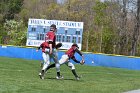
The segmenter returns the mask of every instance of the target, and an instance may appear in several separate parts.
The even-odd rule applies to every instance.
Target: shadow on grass
[[[44,78],[47,79],[54,80],[58,80],[71,81],[79,81],[79,82],[84,80],[79,80],[67,78],[60,79],[52,78]]]
[[[74,79],[68,79],[64,78],[62,79],[50,78],[45,78],[47,79],[58,80],[67,80],[78,81]]]

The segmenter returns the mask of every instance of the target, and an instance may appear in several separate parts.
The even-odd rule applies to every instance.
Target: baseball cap
[[[79,48],[77,44],[75,43],[71,46],[77,46],[75,47]]]
[[[57,25],[53,24],[49,27],[52,27],[56,29],[56,26]]]

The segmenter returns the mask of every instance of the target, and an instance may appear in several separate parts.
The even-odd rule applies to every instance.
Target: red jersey
[[[47,42],[43,42],[40,46],[39,48],[42,48],[42,52],[45,52],[45,49],[48,48],[49,48],[49,44]]]
[[[72,46],[66,53],[71,59],[74,55],[76,51],[77,46],[76,48],[76,46]]]
[[[56,36],[54,32],[52,31],[48,31],[50,32],[47,32],[45,40],[47,42],[52,41],[52,48],[55,48],[56,42]]]

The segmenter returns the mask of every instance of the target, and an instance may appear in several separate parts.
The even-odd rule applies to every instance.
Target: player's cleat
[[[43,69],[41,73],[39,73],[39,75],[40,79],[44,79],[44,75],[45,73]]]
[[[42,76],[43,81],[44,80],[44,76]]]
[[[78,77],[76,77],[76,80],[80,80],[80,78]]]
[[[63,79],[65,77],[61,76],[56,76],[56,79],[60,80],[58,79]]]
[[[44,79],[44,77],[40,72],[39,75],[40,79]]]
[[[76,80],[80,80],[81,76],[77,76],[79,77],[76,77]]]
[[[42,74],[40,72],[39,75],[40,79],[42,79]]]

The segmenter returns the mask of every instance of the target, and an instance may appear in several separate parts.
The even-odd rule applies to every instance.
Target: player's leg
[[[47,71],[50,69],[55,67],[55,63],[54,63],[50,65],[46,68],[46,72]]]
[[[67,63],[68,57],[67,55],[63,55],[59,61],[60,66],[61,65],[65,63],[66,61]],[[49,65],[46,70],[47,71],[50,69],[55,67],[55,63],[54,63],[50,65]]]
[[[63,55],[59,61],[60,66],[66,62],[67,62],[68,59],[67,56],[64,55],[64,57]],[[50,69],[55,67],[55,63],[54,63],[50,65],[49,65],[46,70],[46,71]]]
[[[69,59],[70,58],[66,55],[63,55],[59,61],[59,64],[62,65],[66,63]],[[59,79],[58,75],[56,78]],[[64,76],[60,77],[60,78],[64,78],[62,77]]]
[[[57,52],[54,48],[53,53],[51,56],[53,59],[54,60],[57,73],[57,78],[59,78],[57,79],[62,78],[60,74],[60,66],[57,55]]]
[[[48,66],[45,71],[48,71],[49,69],[56,67],[56,64],[54,64],[58,62],[58,59],[56,58],[55,57],[57,57],[57,55],[50,55],[50,58],[53,58],[53,59],[55,63],[54,63]],[[54,57],[54,56],[56,56]]]
[[[74,64],[69,61],[69,62],[66,63],[66,64],[71,70],[76,79],[79,80],[81,78],[77,75]]]
[[[48,53],[42,53],[43,61],[44,59],[44,64],[42,68],[41,73],[39,73],[40,78],[43,79],[44,79],[45,69],[49,66],[50,62],[50,58]]]

